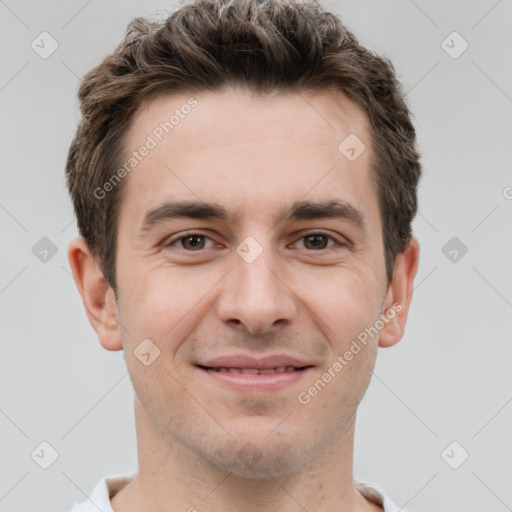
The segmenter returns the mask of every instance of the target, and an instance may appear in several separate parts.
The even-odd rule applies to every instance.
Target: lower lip
[[[212,370],[208,370],[198,367],[199,370],[209,376],[217,382],[231,389],[242,391],[256,391],[260,392],[269,391],[269,392],[281,390],[297,382],[305,376],[311,369],[311,367],[296,371],[270,374],[242,374],[226,372],[220,372]]]

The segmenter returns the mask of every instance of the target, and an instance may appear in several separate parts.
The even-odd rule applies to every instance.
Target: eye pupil
[[[182,239],[182,244],[185,249],[194,248],[198,248],[198,246],[200,246],[199,248],[203,248],[204,244],[204,237],[200,235],[191,235]]]
[[[306,245],[307,247],[309,243],[311,243],[310,247],[316,248],[320,248],[322,249],[326,247],[327,239],[328,238],[324,235],[320,234],[315,234],[313,235],[309,235],[305,237],[306,239]]]

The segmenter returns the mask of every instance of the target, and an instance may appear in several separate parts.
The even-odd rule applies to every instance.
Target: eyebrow
[[[223,206],[217,203],[184,200],[167,201],[148,211],[144,216],[141,227],[142,233],[147,233],[159,225],[173,219],[183,218],[213,220],[235,223],[239,217],[238,210],[231,213]],[[289,221],[298,220],[309,220],[331,218],[346,221],[362,231],[366,232],[368,225],[367,219],[363,212],[344,200],[310,201],[295,201],[290,207],[281,209],[281,220]]]

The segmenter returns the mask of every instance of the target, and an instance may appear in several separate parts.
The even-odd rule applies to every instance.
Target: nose
[[[221,291],[218,298],[217,311],[219,317],[223,322],[233,325],[243,325],[252,334],[262,334],[283,326],[289,324],[297,314],[297,297],[286,282],[286,278],[269,250],[265,250],[255,261],[249,263],[237,254],[233,255],[234,267],[223,281]]]

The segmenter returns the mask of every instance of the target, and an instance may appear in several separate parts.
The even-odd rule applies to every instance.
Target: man
[[[403,337],[419,256],[419,246],[411,231],[421,170],[411,118],[390,62],[364,49],[334,15],[324,12],[315,1],[196,0],[161,20],[134,19],[122,44],[84,78],[79,91],[82,118],[69,152],[66,173],[81,236],[69,243],[68,258],[89,319],[104,349],[123,351],[134,388],[139,467],[137,473],[103,478],[85,503],[75,505],[74,512],[94,510],[122,512],[143,511],[398,511],[383,490],[352,479],[354,432],[357,408],[369,383],[378,348],[393,346]]]

